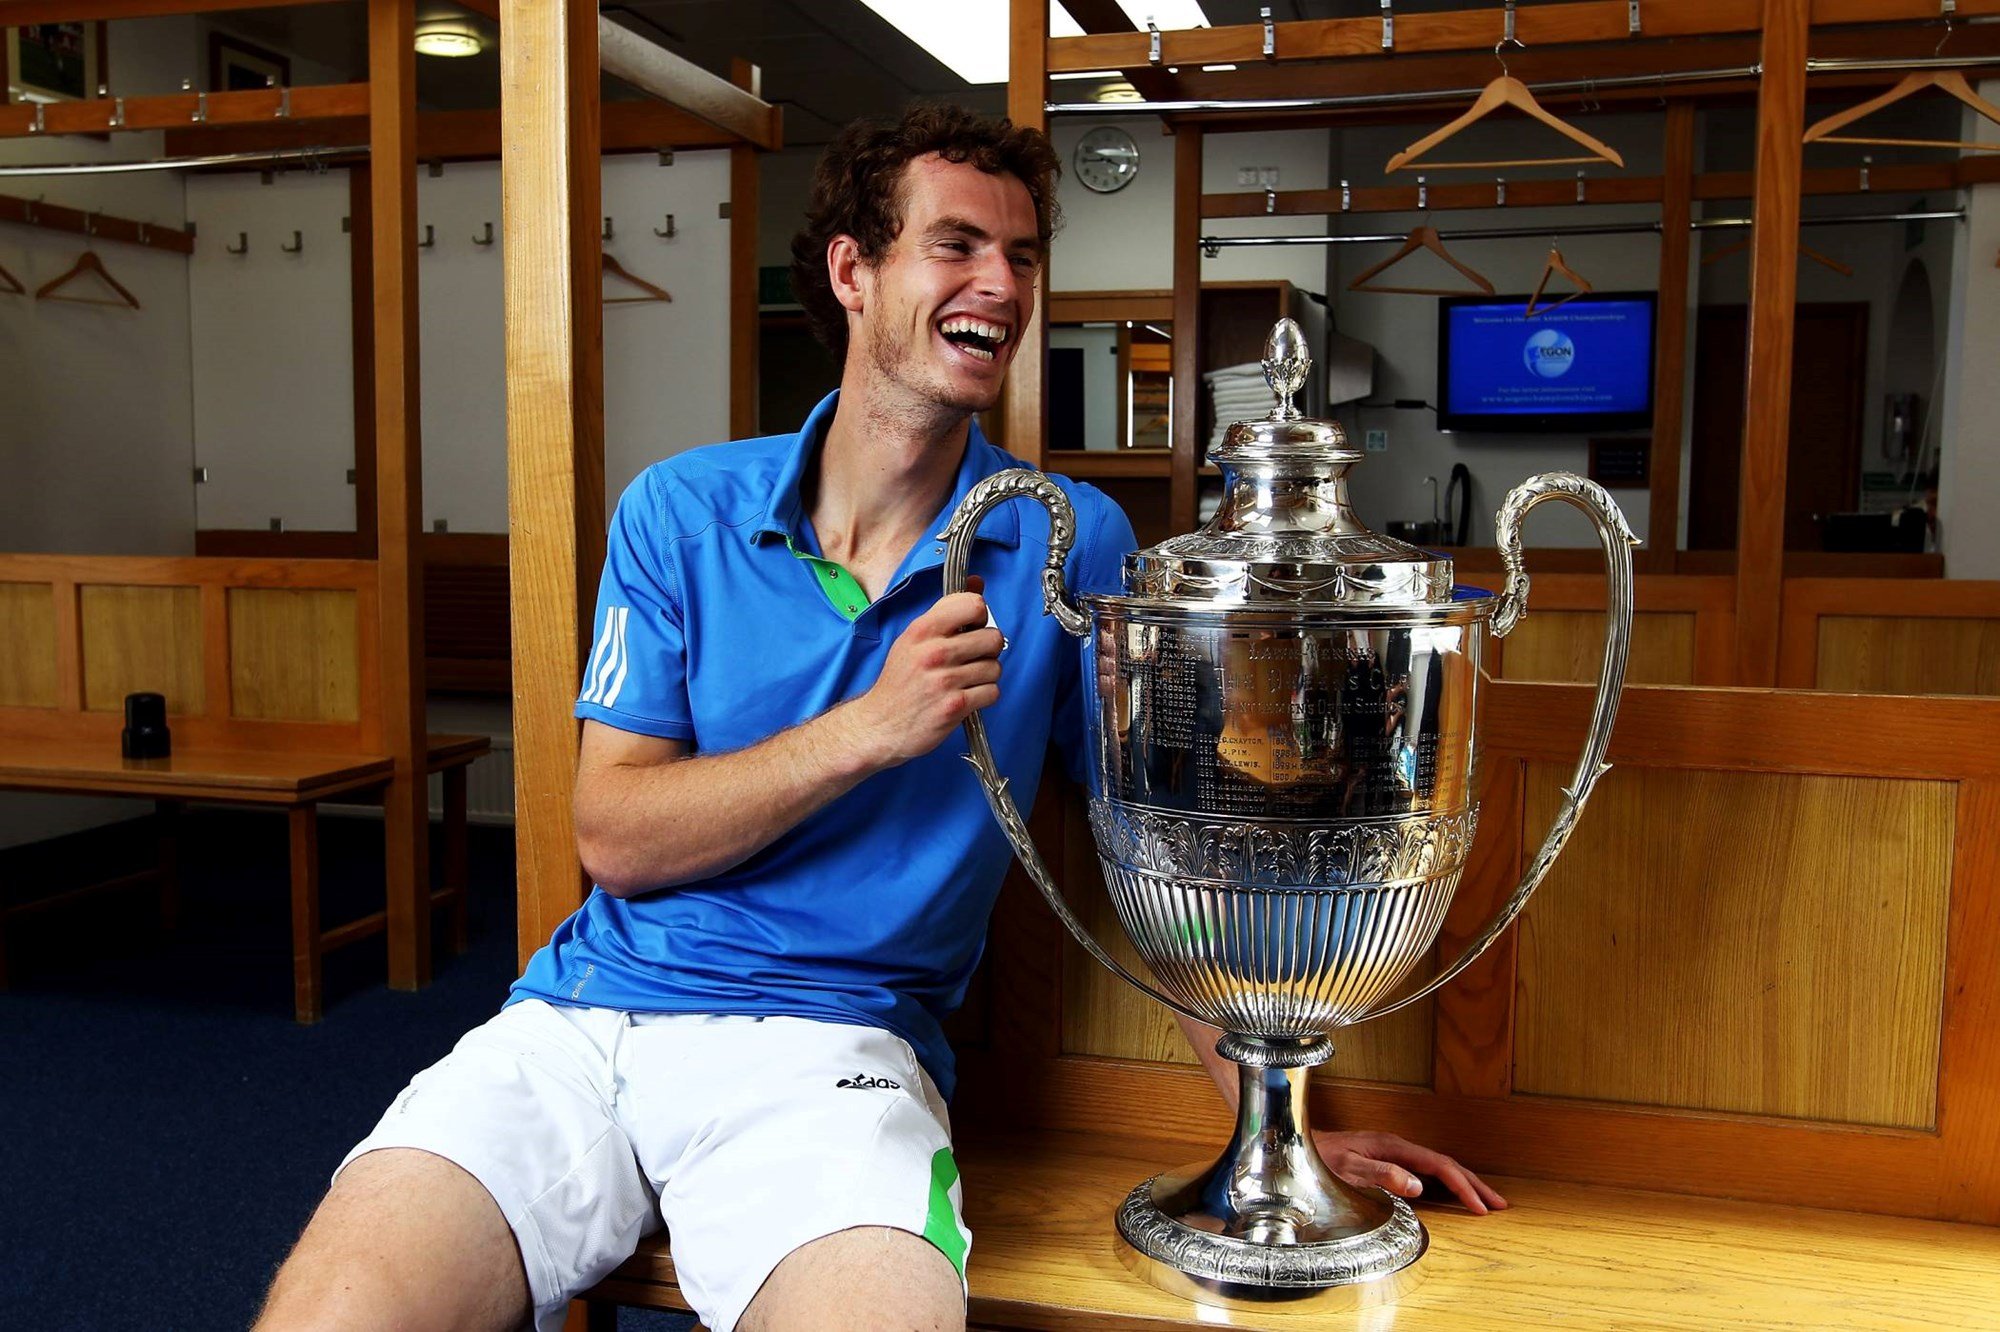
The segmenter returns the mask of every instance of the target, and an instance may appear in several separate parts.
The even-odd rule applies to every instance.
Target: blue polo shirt
[[[983,947],[987,920],[1012,854],[954,731],[934,752],[870,777],[731,870],[698,882],[620,900],[598,888],[532,959],[509,997],[637,1011],[792,1016],[885,1028],[908,1041],[943,1094],[951,1094],[954,1062],[939,1023],[960,1004]],[[742,750],[872,687],[896,638],[941,597],[942,543],[933,539],[975,482],[1019,463],[972,428],[951,496],[880,597],[850,616],[821,590],[820,552],[799,489],[837,405],[837,393],[822,400],[798,433],[704,447],[652,465],[623,494],[611,524],[593,643],[575,714],[630,732],[689,741],[697,754]],[[1048,514],[1030,501],[989,512],[975,542],[970,565],[1006,638],[999,701],[983,713],[999,764],[1021,809],[1030,809],[1052,739],[1079,780],[1084,773],[1083,646],[1043,612],[1038,576],[1047,556]],[[1097,489],[1056,477],[1078,513],[1067,581],[1074,591],[1116,591],[1134,536],[1125,515]]]

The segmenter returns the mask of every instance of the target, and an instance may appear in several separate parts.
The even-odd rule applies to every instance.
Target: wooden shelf
[[[1050,471],[1077,478],[1166,478],[1170,475],[1171,451],[1163,449],[1112,451],[1066,449],[1052,450],[1045,453],[1045,464]]]

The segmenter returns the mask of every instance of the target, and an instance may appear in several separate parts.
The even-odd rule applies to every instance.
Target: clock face
[[[1123,130],[1112,126],[1100,126],[1089,131],[1078,141],[1074,156],[1074,169],[1078,180],[1093,192],[1110,193],[1122,189],[1136,177],[1139,165],[1139,151],[1133,138]]]

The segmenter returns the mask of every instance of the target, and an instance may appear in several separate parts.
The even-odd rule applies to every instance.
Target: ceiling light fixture
[[[450,24],[427,24],[416,28],[414,47],[418,54],[450,58],[460,58],[478,55],[483,49],[483,42],[477,33],[467,28]]]
[[[862,0],[867,7],[971,85],[998,84],[1008,81],[1009,12],[1006,0],[955,0],[947,5],[936,0]],[[1050,36],[1065,37],[1084,35],[1081,27],[1059,3],[1050,6]]]

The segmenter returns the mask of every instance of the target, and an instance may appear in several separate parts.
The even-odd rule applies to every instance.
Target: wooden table
[[[388,756],[186,749],[162,759],[126,760],[106,745],[0,737],[0,790],[151,797],[160,826],[158,862],[149,870],[20,904],[0,903],[0,983],[5,983],[4,926],[10,917],[43,910],[76,897],[155,878],[160,882],[163,920],[171,927],[177,912],[175,824],[180,808],[188,802],[246,803],[286,809],[288,819],[296,1020],[306,1024],[322,1015],[322,957],[327,951],[386,931],[386,910],[324,931],[320,925],[317,805],[334,797],[379,793],[392,776],[393,762]],[[454,948],[465,947],[466,769],[491,748],[485,736],[431,735],[426,772],[444,775],[444,887],[430,894],[431,904],[451,906]]]
[[[968,1223],[974,1234],[968,1273],[973,1328],[1082,1332],[1157,1332],[1224,1326],[1355,1332],[1490,1332],[1494,1329],[1793,1329],[2000,1329],[2000,1229],[1527,1180],[1494,1179],[1513,1207],[1483,1219],[1454,1208],[1419,1208],[1432,1237],[1416,1288],[1393,1305],[1336,1315],[1243,1314],[1198,1307],[1149,1287],[1121,1265],[1112,1216],[1129,1187],[1151,1173],[1197,1158],[1210,1148],[1054,1134],[964,1146],[960,1152]],[[655,1239],[593,1292],[593,1321],[607,1301],[683,1309],[663,1239]]]

